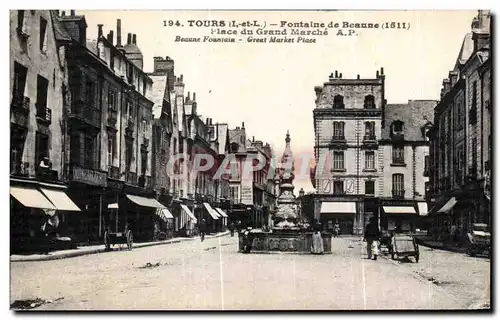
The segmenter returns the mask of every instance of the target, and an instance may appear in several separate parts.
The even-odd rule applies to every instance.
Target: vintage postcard
[[[491,185],[492,159],[492,14],[491,10],[405,11],[319,10],[315,11],[131,10],[10,10],[10,309],[15,310],[407,310],[491,310],[491,240],[492,218]]]

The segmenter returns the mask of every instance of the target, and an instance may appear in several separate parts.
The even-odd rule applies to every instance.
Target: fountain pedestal
[[[299,220],[297,199],[293,193],[294,166],[293,157],[290,146],[290,137],[288,132],[285,138],[286,146],[278,169],[279,175],[276,179],[280,184],[280,194],[277,200],[277,210],[272,215],[272,220],[273,224],[272,231],[268,232],[261,230],[252,230],[246,234],[251,241],[251,253],[269,253],[278,252],[301,253],[311,253],[313,232],[298,227]],[[331,234],[326,233],[322,234],[324,253],[331,253]],[[239,250],[243,252],[245,244],[245,237],[243,233],[239,233]]]

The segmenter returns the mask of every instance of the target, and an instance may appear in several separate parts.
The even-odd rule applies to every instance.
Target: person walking
[[[323,240],[321,234],[321,223],[319,223],[315,218],[313,225],[312,244],[311,249],[311,253],[316,254],[322,254],[324,253],[324,249]]]
[[[334,237],[338,237],[340,233],[340,227],[338,222],[336,222],[333,228],[334,233]]]
[[[199,225],[200,236],[201,238],[201,242],[203,242],[205,238],[206,228],[206,220],[204,219],[202,219]]]
[[[231,237],[234,237],[235,225],[233,221],[232,220],[229,226],[229,230],[230,230]]]
[[[373,217],[372,217],[366,228],[364,236],[364,239],[367,243],[367,249],[368,259],[372,259],[372,254],[373,256],[373,260],[377,260],[378,250],[378,241],[380,237],[380,230],[379,230],[377,218]]]

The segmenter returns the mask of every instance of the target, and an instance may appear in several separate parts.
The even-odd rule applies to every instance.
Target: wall
[[[49,137],[49,154],[53,170],[58,171],[61,180],[62,156],[62,131],[61,124],[63,105],[62,85],[66,82],[65,74],[60,68],[55,40],[50,12],[46,10],[25,10],[25,31],[29,36],[25,41],[19,36],[17,30],[18,10],[10,10],[10,98],[12,94],[14,75],[14,61],[18,62],[28,69],[24,96],[30,97],[30,109],[28,117],[28,130],[23,150],[22,162],[29,162],[29,175],[35,175],[35,151],[36,131],[46,131]],[[48,88],[47,107],[51,109],[52,115],[51,123],[46,130],[36,120],[37,78],[38,74],[48,80]],[[39,37],[40,16],[47,21],[46,52],[42,53],[39,47]],[[14,117],[11,111],[11,122]]]

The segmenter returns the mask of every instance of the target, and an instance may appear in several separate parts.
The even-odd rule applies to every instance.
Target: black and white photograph
[[[457,10],[123,10],[9,10],[9,136],[10,142],[9,219],[10,311],[23,311],[412,311],[469,310],[492,312],[493,151],[492,40],[494,12],[488,9]]]

